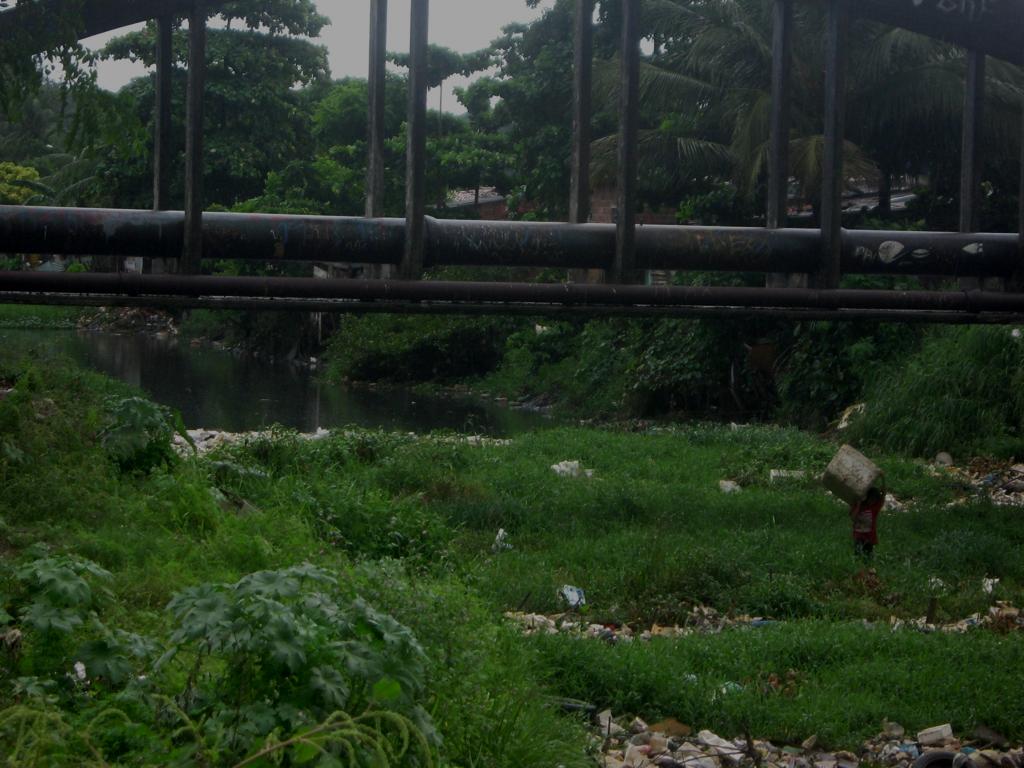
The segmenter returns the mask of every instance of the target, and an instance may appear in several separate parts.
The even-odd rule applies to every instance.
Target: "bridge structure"
[[[382,218],[387,0],[368,0],[371,9],[367,194],[364,218],[212,213],[203,212],[203,100],[207,18],[222,3],[215,0],[3,0],[0,4],[0,40],[30,39],[49,18],[72,7],[80,11],[79,39],[155,18],[157,35],[153,211],[0,206],[0,252],[159,257],[176,263],[175,275],[0,273],[0,303],[233,308],[327,312],[492,313],[539,315],[766,316],[800,319],[875,319],[953,323],[1004,323],[1024,320],[1024,157],[1022,161],[1020,228],[1016,234],[977,233],[980,188],[979,167],[986,56],[1024,66],[1024,0],[826,0],[824,136],[820,229],[787,228],[793,0],[774,0],[771,126],[765,228],[636,225],[640,44],[639,17],[642,0],[622,0],[616,224],[589,224],[593,0],[575,0],[571,181],[568,223],[436,220],[426,215],[425,179],[429,0],[411,0],[405,218]],[[842,226],[843,156],[848,29],[856,16],[893,24],[966,48],[959,233],[845,230]],[[172,30],[181,15],[189,18],[184,211],[167,211],[173,162],[170,154]],[[220,277],[199,274],[204,259],[371,264],[371,279]],[[443,265],[557,268],[567,270],[563,284],[423,280],[426,269]],[[639,275],[653,269],[765,273],[764,288],[641,286]],[[843,274],[915,275],[945,278],[956,290],[844,290],[839,287]]]

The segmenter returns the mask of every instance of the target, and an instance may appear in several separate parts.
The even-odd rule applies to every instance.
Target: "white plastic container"
[[[876,486],[882,474],[881,470],[865,456],[851,446],[843,445],[826,469],[822,478],[823,485],[836,496],[851,504],[863,501],[870,489]]]

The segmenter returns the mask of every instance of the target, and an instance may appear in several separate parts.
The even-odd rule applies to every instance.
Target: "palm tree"
[[[640,136],[641,165],[673,168],[677,179],[713,176],[731,180],[742,193],[751,195],[767,172],[767,152],[770,129],[772,0],[644,0],[643,24],[656,49],[641,65],[641,93],[649,126]],[[963,52],[952,46],[908,31],[858,20],[851,29],[844,175],[865,178],[919,170],[932,158],[954,150],[962,107],[965,62]],[[820,196],[823,146],[824,17],[817,4],[797,3],[794,12],[790,170],[804,198],[816,203]],[[1009,148],[1018,143],[1021,82],[1016,69],[996,63],[988,69],[988,127]],[[596,171],[599,175],[614,152],[614,135],[595,143]],[[615,62],[605,62],[597,68],[605,83],[614,84]]]
[[[73,206],[82,205],[93,198],[98,180],[97,173],[98,160],[88,152],[83,150],[75,153],[65,152],[53,152],[35,160],[34,165],[41,173],[40,180],[24,184],[34,192],[33,196],[26,201],[26,205]]]

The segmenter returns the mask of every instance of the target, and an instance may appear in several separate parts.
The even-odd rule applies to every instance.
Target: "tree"
[[[63,100],[59,86],[52,84],[43,84],[38,90],[24,99],[19,106],[17,113],[7,118],[0,116],[0,159],[12,162],[29,163],[34,159],[66,145],[68,115],[62,104]]]
[[[456,75],[469,76],[476,72],[484,70],[493,65],[492,52],[488,49],[462,54],[446,47],[430,44],[427,53],[427,85],[429,89],[440,88],[438,112],[443,114],[443,86],[445,81]],[[409,68],[409,54],[389,52],[388,60],[403,68]]]
[[[528,25],[508,25],[490,47],[491,55],[499,63],[496,76],[483,78],[457,94],[469,113],[470,122],[477,131],[506,135],[514,161],[513,175],[522,195],[537,207],[536,215],[542,218],[564,218],[568,202],[571,119],[567,107],[572,101],[572,3],[568,0],[559,1],[539,19]]]
[[[23,189],[30,193],[18,200],[18,204],[75,205],[93,201],[97,183],[97,166],[96,145],[104,140],[102,134],[91,130],[88,136],[82,133],[72,138],[78,106],[73,100],[67,101],[60,85],[46,82],[20,105],[18,119],[0,120],[0,161],[31,167],[35,175],[23,181]],[[109,113],[109,94],[98,92],[88,97],[99,110]],[[131,143],[131,136],[120,131],[111,139],[127,145]]]
[[[345,146],[367,141],[368,119],[368,82],[364,79],[346,78],[334,83],[324,97],[318,101],[312,111],[313,133],[318,149],[322,151],[338,146]],[[400,132],[406,119],[407,105],[407,95],[406,78],[388,72],[385,91],[385,136],[395,136]]]
[[[643,21],[645,33],[655,40],[654,53],[641,64],[641,87],[647,122],[640,138],[642,161],[648,167],[673,167],[695,179],[730,179],[744,195],[755,196],[766,173],[771,97],[771,4],[765,0],[646,0]],[[873,177],[881,167],[885,174],[919,171],[958,156],[964,65],[963,53],[947,44],[903,30],[861,21],[851,28],[845,157],[847,177]],[[794,15],[790,171],[800,184],[804,198],[815,201],[820,197],[823,144],[823,17],[819,7],[797,4]],[[988,83],[989,111],[988,130],[1014,153],[1019,131],[1020,78],[1010,67],[992,66]],[[614,136],[598,142],[596,160],[607,163],[614,151]],[[614,60],[600,68],[608,95],[614,95]]]
[[[12,26],[11,34],[0,47],[0,114],[9,119],[20,118],[22,105],[42,90],[56,70],[63,73],[61,89],[63,107],[71,100],[77,103],[76,116],[69,135],[73,139],[80,130],[87,129],[97,117],[96,111],[91,108],[89,96],[96,91],[95,56],[78,42],[79,32],[82,26],[81,3],[64,3],[55,11],[49,4],[22,2],[11,13],[18,13],[18,23]]]
[[[428,142],[428,176],[434,176],[445,191],[462,188],[475,190],[478,198],[481,186],[488,184],[506,192],[512,185],[512,170],[516,162],[506,138],[500,134],[488,134],[476,131],[465,125],[460,132],[451,132]]]
[[[308,86],[325,80],[329,73],[325,48],[311,42],[327,22],[310,0],[276,0],[269,2],[238,0],[219,9],[227,28],[210,28],[207,55],[205,162],[204,184],[207,203],[227,205],[262,194],[269,171],[279,170],[298,157],[306,155],[312,145],[310,105],[297,86]],[[103,50],[106,58],[140,60],[149,66],[155,62],[156,27],[151,23],[144,30],[115,39]],[[112,157],[107,172],[122,182],[111,191],[117,198],[134,197],[146,187],[136,176],[140,168],[125,158]],[[138,120],[147,126],[152,118],[154,102],[154,80],[144,77],[127,86]],[[183,152],[185,71],[177,65],[174,74],[174,111],[178,152]],[[174,36],[174,59],[179,66],[187,60],[187,35],[179,29]],[[152,166],[148,155],[140,165],[147,169]],[[183,193],[180,184],[175,190],[179,199]]]

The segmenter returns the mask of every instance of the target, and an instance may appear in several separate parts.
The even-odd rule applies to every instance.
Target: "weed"
[[[961,456],[990,453],[1006,457],[1024,454],[1024,341],[1017,330],[1003,327],[944,328],[932,334],[918,353],[898,368],[881,377],[868,393],[866,412],[853,424],[851,436],[866,445],[916,456],[933,456],[941,450]]]

